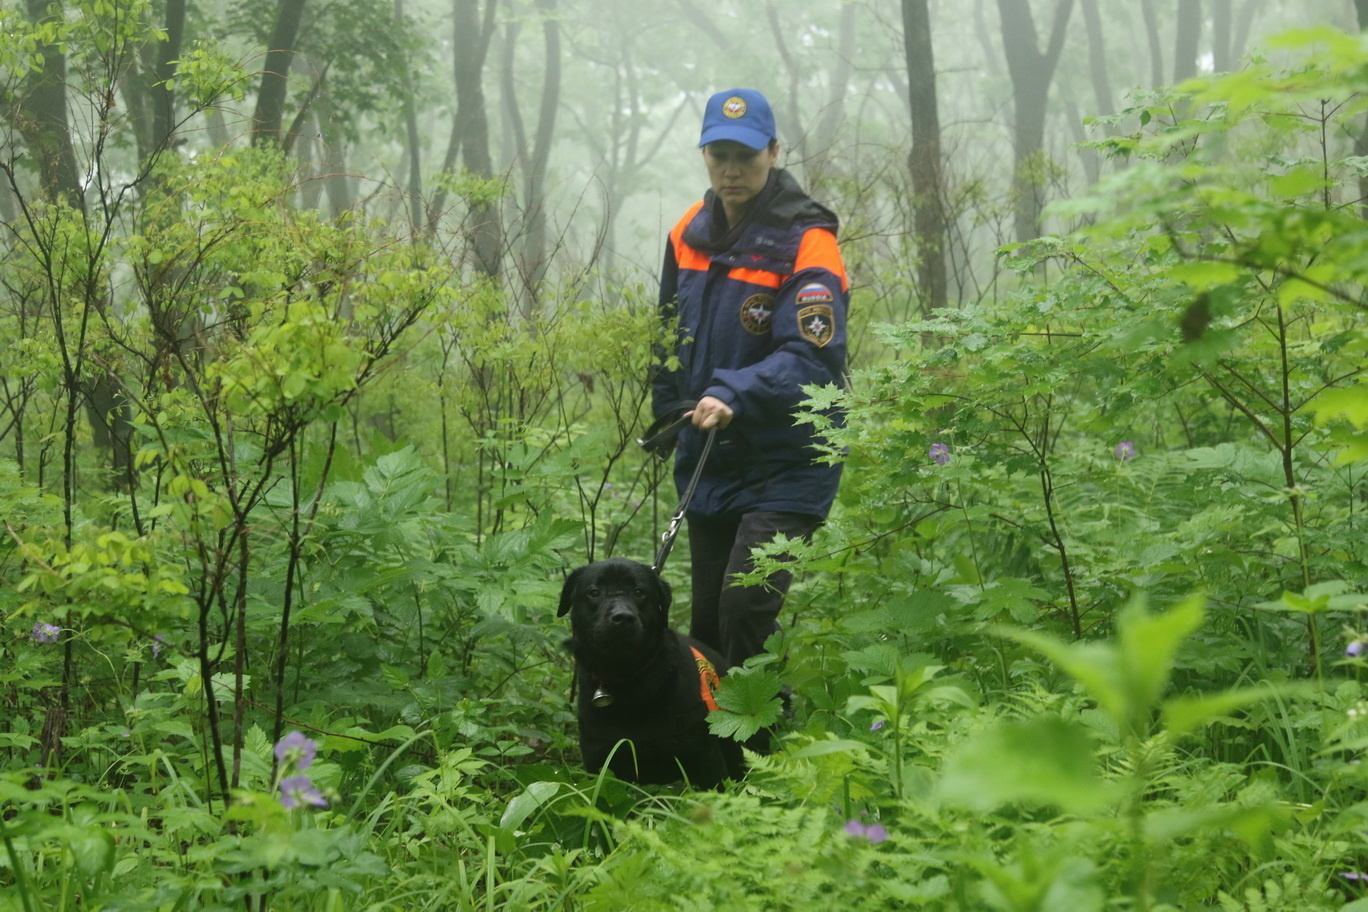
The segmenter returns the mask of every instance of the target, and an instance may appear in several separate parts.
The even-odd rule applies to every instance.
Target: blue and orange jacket
[[[653,409],[658,419],[683,403],[714,395],[736,413],[728,428],[720,432],[689,511],[700,516],[738,515],[757,511],[784,511],[826,516],[838,487],[841,467],[818,462],[811,427],[793,422],[805,385],[844,384],[848,282],[836,239],[837,216],[810,199],[787,172],[777,168],[741,223],[723,235],[713,215],[721,210],[711,193],[689,210],[670,233],[661,283],[660,307],[666,319],[679,321],[678,370],[657,369],[653,377]],[[681,435],[675,472],[681,490],[692,474],[704,437],[690,427]]]

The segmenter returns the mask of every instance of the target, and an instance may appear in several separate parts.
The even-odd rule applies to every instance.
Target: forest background
[[[0,695],[0,909],[1144,909],[1368,909],[1368,803],[1364,803],[1364,507],[1368,145],[1368,2],[1005,0],[812,3],[578,0],[26,1],[0,4],[0,578]],[[760,87],[776,103],[786,166],[843,218],[842,245],[853,283],[851,388],[809,390],[814,405],[847,407],[849,427],[826,431],[847,475],[832,520],[810,545],[784,543],[801,564],[780,637],[724,684],[714,730],[742,738],[778,720],[778,684],[796,693],[780,750],[721,793],[635,788],[578,769],[564,627],[552,609],[567,568],[607,555],[647,558],[675,501],[663,467],[637,450],[656,321],[653,284],[666,230],[705,186],[694,133],[707,95],[732,85]],[[665,573],[687,605],[679,558]]]

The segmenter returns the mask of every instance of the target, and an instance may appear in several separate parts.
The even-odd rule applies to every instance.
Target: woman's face
[[[771,170],[777,160],[778,149],[775,143],[762,150],[754,150],[738,142],[723,140],[707,144],[703,149],[703,155],[713,192],[721,200],[730,220],[743,213],[746,207],[765,187]]]

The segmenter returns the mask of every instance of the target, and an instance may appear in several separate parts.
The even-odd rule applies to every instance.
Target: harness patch
[[[694,657],[699,673],[700,689],[700,697],[710,711],[718,711],[719,707],[714,698],[714,693],[720,684],[720,677],[711,662],[695,647],[690,646],[690,649]]]
[[[754,335],[764,335],[770,333],[775,299],[773,295],[765,294],[756,294],[749,297],[742,303],[740,314],[740,320],[746,331]]]
[[[834,332],[834,313],[831,304],[817,304],[801,308],[798,312],[798,323],[801,336],[818,347],[823,347],[832,340]]]

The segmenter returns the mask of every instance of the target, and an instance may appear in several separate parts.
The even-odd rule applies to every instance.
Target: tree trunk
[[[1253,24],[1264,4],[1264,0],[1246,0],[1240,11],[1235,30],[1231,48],[1231,55],[1236,59],[1243,57],[1246,52]],[[1356,5],[1361,0],[1355,0]]]
[[[459,159],[470,175],[488,181],[493,176],[487,110],[483,86],[483,73],[494,31],[498,0],[487,0],[482,18],[476,0],[453,0],[454,81],[457,104],[447,151],[443,164],[443,173],[454,173]],[[492,278],[500,274],[503,239],[498,202],[476,201],[470,206],[465,231],[477,271]],[[434,230],[446,204],[446,191],[438,190],[428,211],[429,230]]]
[[[256,107],[253,117],[252,145],[258,146],[270,143],[279,145],[290,68],[295,52],[295,44],[302,20],[305,0],[279,0],[276,21],[268,49]]]
[[[545,51],[545,68],[537,128],[530,156],[524,156],[525,201],[524,208],[524,233],[520,274],[525,287],[524,311],[535,306],[541,284],[546,275],[547,229],[545,202],[545,182],[559,101],[561,66],[560,30],[555,0],[536,0],[536,5],[541,14]]]
[[[153,84],[150,88],[153,120],[152,131],[152,147],[155,152],[173,143],[172,133],[175,123],[174,93],[170,83],[175,74],[177,61],[181,55],[186,13],[186,0],[166,0],[165,40],[157,42]]]
[[[800,89],[803,72],[789,49],[786,30],[774,0],[767,0],[766,13],[771,32],[788,81],[787,104],[788,109],[784,121],[785,140],[794,156],[800,158],[805,156],[808,145],[806,132],[798,106],[798,100],[803,94]],[[714,90],[723,90],[720,86]]]
[[[1115,113],[1113,90],[1110,82],[1107,50],[1101,17],[1099,12],[1097,0],[1081,0],[1081,7],[1088,38],[1090,80],[1093,86],[1096,114],[1103,116]],[[1115,126],[1108,126],[1109,135],[1115,132]]]
[[[1042,183],[1038,177],[1043,151],[1044,127],[1050,88],[1062,48],[1074,0],[1057,0],[1049,42],[1046,50],[1041,52],[1028,0],[997,0],[1001,20],[1005,55],[1013,86],[1014,118],[1014,175],[1015,205],[1014,236],[1019,243],[1039,236],[1039,217],[1043,206]]]
[[[63,50],[57,45],[45,44],[40,47],[41,69],[32,73],[25,79],[11,117],[24,139],[30,153],[37,162],[42,191],[49,198],[84,210],[84,201],[79,182],[70,130],[66,93],[66,60]],[[46,0],[28,0],[28,11],[33,22],[40,23],[62,15],[60,5]]]
[[[1003,75],[996,50],[990,38],[990,30],[987,20],[985,9],[985,0],[975,0],[974,9],[975,35],[983,52],[987,70],[990,76],[995,79]]]
[[[356,203],[352,179],[347,170],[346,161],[346,146],[343,132],[338,124],[339,114],[325,85],[314,100],[315,117],[318,127],[319,166],[331,216],[335,218],[354,207]]]
[[[1198,57],[1203,21],[1201,0],[1178,0],[1176,29],[1175,33],[1174,78],[1175,84],[1181,83],[1196,76],[1198,71]]]
[[[947,306],[947,283],[945,259],[946,229],[942,187],[942,158],[933,46],[927,0],[902,0],[902,10],[912,132],[912,144],[908,161],[913,190],[914,228],[920,253],[917,271],[923,314]]]
[[[839,128],[843,118],[856,49],[855,41],[857,4],[848,0],[841,5],[837,56],[830,73],[830,81],[827,101],[816,123],[807,172],[810,190],[819,186],[834,157],[833,153]]]
[[[408,213],[410,228],[415,233],[423,231],[427,221],[422,199],[423,187],[421,164],[421,136],[419,130],[412,76],[410,72],[406,74],[406,90],[402,105],[402,110],[406,136],[409,174],[406,191],[408,202]],[[394,16],[397,27],[401,27],[405,19],[403,0],[394,0]]]
[[[1151,88],[1157,88],[1165,83],[1163,57],[1156,13],[1154,7],[1154,0],[1142,0],[1141,8],[1146,30],[1146,35],[1150,53],[1151,73]]]
[[[1364,122],[1354,144],[1354,155],[1359,156],[1368,156],[1368,115],[1365,115]],[[1359,188],[1360,214],[1362,218],[1368,219],[1368,175],[1359,176]],[[1358,26],[1361,32],[1368,31],[1368,0],[1354,0]]]
[[[1217,73],[1229,72],[1232,67],[1231,47],[1232,43],[1233,0],[1213,0],[1212,13],[1212,40],[1213,70]]]
[[[313,210],[319,208],[323,193],[323,169],[319,160],[322,153],[322,145],[317,138],[321,133],[316,108],[308,114],[293,151],[297,162],[298,174],[296,179],[299,189],[299,207],[305,210]]]

